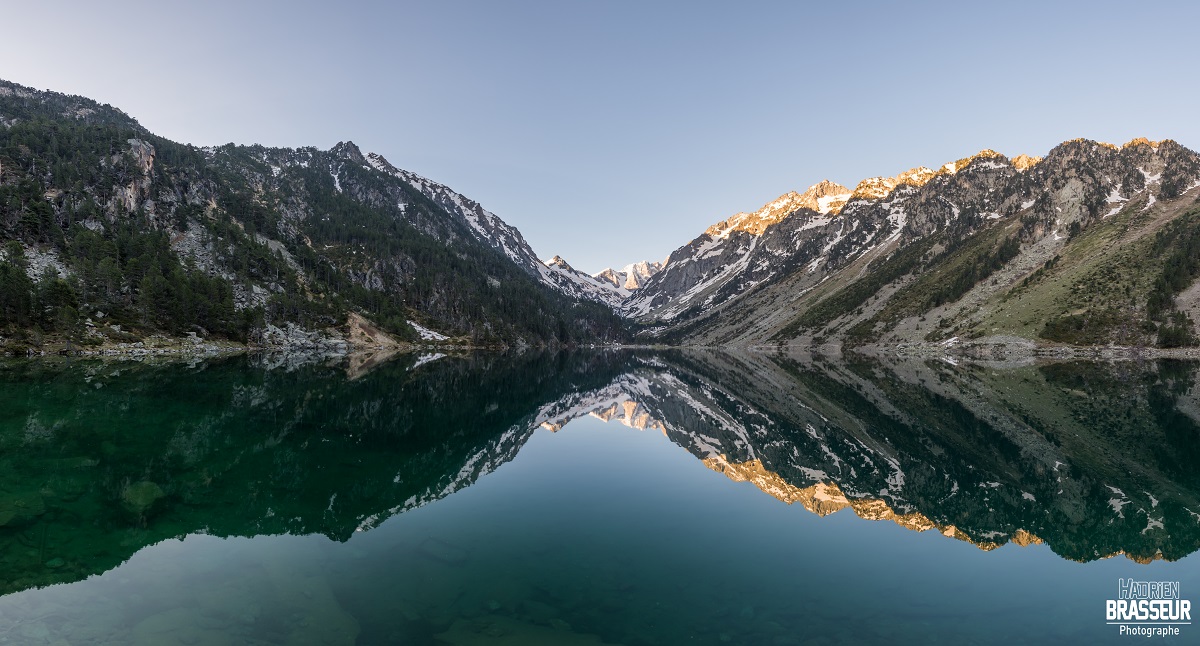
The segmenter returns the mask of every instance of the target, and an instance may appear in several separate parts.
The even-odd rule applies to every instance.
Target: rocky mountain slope
[[[624,305],[644,325],[643,338],[674,343],[710,345],[928,343],[1021,339],[1040,342],[1174,346],[1195,343],[1194,320],[1189,313],[1200,304],[1200,293],[1191,288],[1200,272],[1193,258],[1200,182],[1200,156],[1175,142],[1138,140],[1119,146],[1084,140],[1065,141],[1041,159],[1022,156],[1012,160],[988,150],[937,169],[917,168],[894,177],[865,179],[846,196],[840,187],[819,183],[804,194],[787,194],[753,214],[741,214],[716,225],[671,255],[666,267]]]
[[[521,344],[588,342],[624,339],[623,323],[610,309],[581,298],[580,289],[540,262],[519,233],[472,200],[344,142],[327,151],[230,145],[201,149],[160,138],[117,109],[85,99],[0,82],[0,240],[6,243],[0,265],[0,334],[9,350],[40,346],[50,337],[83,346],[161,333],[253,341],[269,329],[290,325],[313,330],[345,325],[349,312],[357,312],[400,339],[418,340],[422,334],[409,321],[462,343]]]

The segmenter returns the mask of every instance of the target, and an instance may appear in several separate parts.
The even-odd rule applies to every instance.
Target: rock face
[[[619,274],[624,276],[623,286],[631,291],[638,289],[642,286],[652,277],[662,270],[665,262],[642,261],[637,263],[633,263],[624,267]]]
[[[349,345],[345,338],[325,332],[307,330],[289,322],[282,328],[269,324],[264,328],[257,343],[265,348],[296,351],[315,352],[322,352],[332,354],[343,354],[348,351]]]

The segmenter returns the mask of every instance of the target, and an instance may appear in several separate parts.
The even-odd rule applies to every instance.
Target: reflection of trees
[[[0,552],[9,559],[7,590],[78,578],[115,566],[143,545],[197,531],[223,535],[322,533],[338,541],[403,509],[427,502],[463,486],[514,455],[536,425],[532,416],[541,404],[575,390],[590,390],[611,380],[618,366],[613,355],[527,355],[439,359],[410,371],[414,358],[400,358],[352,381],[337,366],[309,365],[290,370],[257,370],[244,357],[191,366],[177,364],[12,362],[0,367]]]

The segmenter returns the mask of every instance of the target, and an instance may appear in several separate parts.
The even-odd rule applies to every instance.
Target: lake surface
[[[0,644],[610,644],[1099,643],[1126,641],[1104,615],[1121,579],[1179,582],[1182,599],[1200,598],[1200,394],[1196,364],[1177,362],[966,364],[937,360],[832,359],[678,351],[398,357],[380,364],[241,357],[194,363],[12,361],[0,368]],[[1200,633],[1182,624],[1178,643],[1192,643]]]

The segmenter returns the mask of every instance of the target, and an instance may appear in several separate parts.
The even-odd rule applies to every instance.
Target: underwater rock
[[[277,568],[269,571],[274,588],[270,602],[273,607],[263,610],[276,616],[292,616],[297,620],[285,644],[300,645],[351,646],[356,643],[361,628],[358,620],[344,610],[324,577],[299,574],[288,575],[286,571]]]
[[[203,622],[201,614],[194,608],[174,608],[150,616],[138,623],[133,629],[132,642],[133,646],[191,646],[197,644],[234,644],[240,641],[239,636],[224,628],[207,622]]]
[[[4,495],[0,499],[0,527],[16,527],[24,525],[45,513],[45,504],[41,495],[35,492]]]
[[[534,600],[527,600],[520,601],[519,607],[522,616],[535,623],[550,625],[552,621],[556,620],[561,622],[559,610],[551,605]],[[564,627],[569,630],[569,625]]]
[[[127,511],[140,516],[146,514],[165,494],[159,485],[150,481],[142,481],[126,486],[122,494],[122,505]]]

